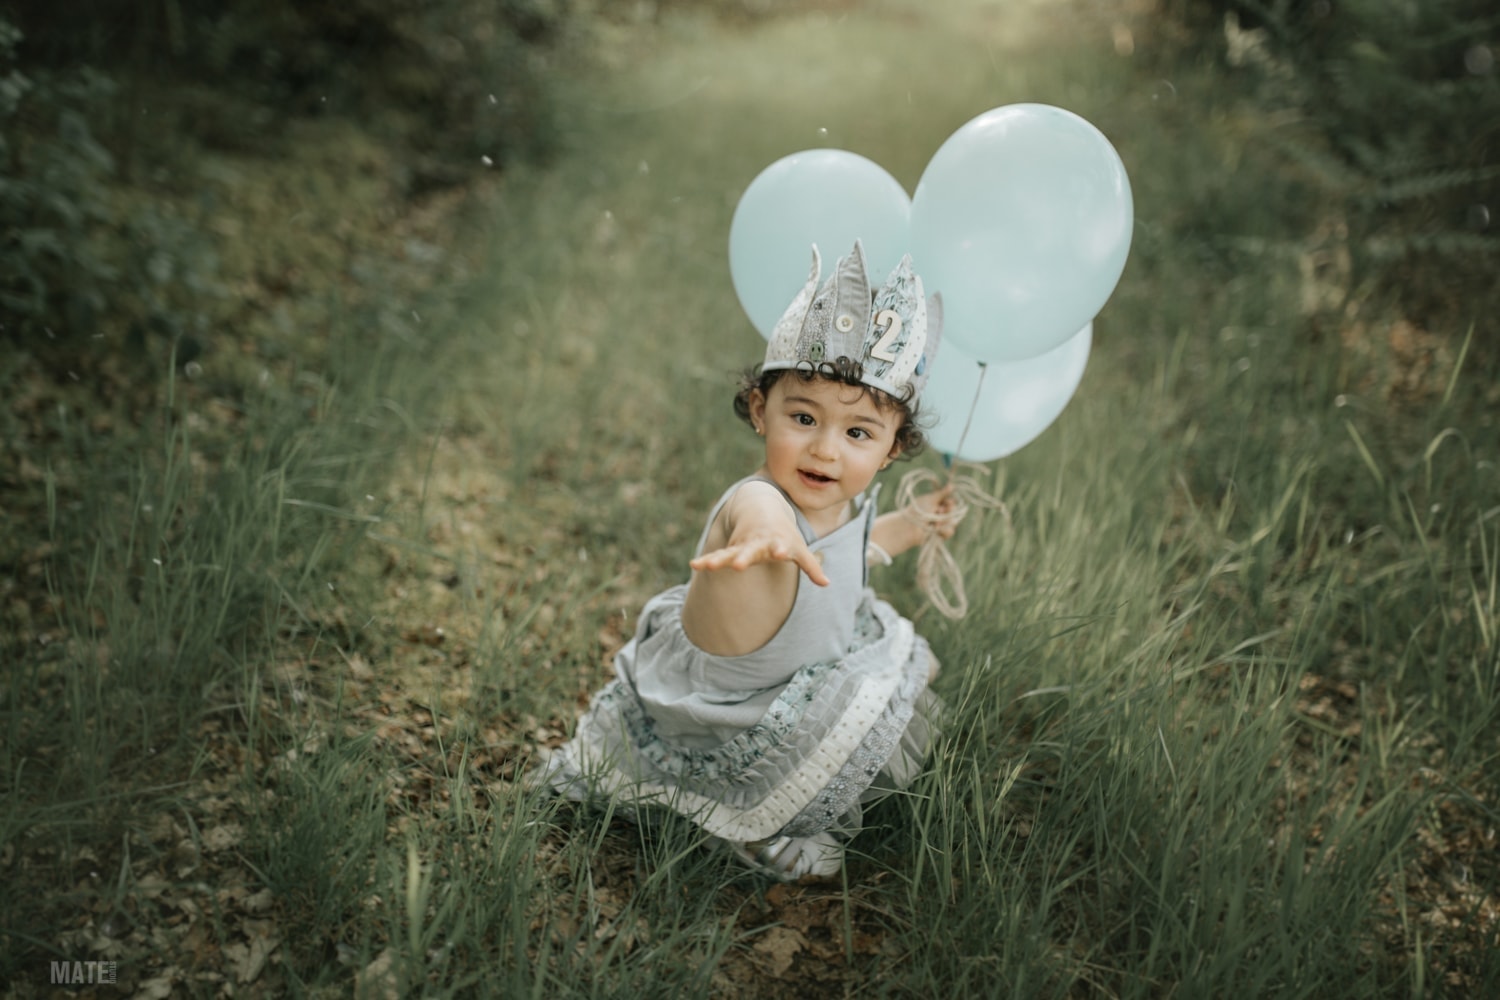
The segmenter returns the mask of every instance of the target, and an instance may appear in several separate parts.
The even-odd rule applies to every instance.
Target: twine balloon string
[[[951,508],[943,512],[930,511],[916,505],[917,490],[924,483],[941,483],[941,476],[929,469],[914,469],[904,475],[898,487],[897,501],[903,516],[922,525],[924,533],[917,560],[917,584],[934,609],[950,619],[962,619],[968,612],[968,602],[961,570],[939,531],[940,526],[962,523],[971,508],[998,509],[1010,520],[1005,505],[982,487],[972,473],[984,471],[984,467],[975,463],[956,462],[950,467],[948,484],[953,487]]]
[[[968,612],[968,602],[961,570],[939,530],[949,524],[956,528],[973,508],[1000,510],[1008,525],[1011,517],[1003,502],[980,485],[977,476],[986,470],[981,464],[944,458],[948,473],[946,485],[939,474],[930,469],[914,469],[904,475],[898,486],[896,504],[904,517],[922,526],[925,534],[917,558],[917,584],[937,612],[951,619],[962,619]],[[952,487],[951,506],[945,511],[928,510],[918,504],[919,488],[926,484],[934,484],[933,490]],[[954,456],[961,453],[979,401],[987,366],[980,361],[980,378]]]

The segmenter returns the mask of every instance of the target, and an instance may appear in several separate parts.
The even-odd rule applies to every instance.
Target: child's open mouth
[[[799,475],[805,483],[815,487],[822,486],[835,482],[833,478],[814,472],[806,470],[799,470]]]

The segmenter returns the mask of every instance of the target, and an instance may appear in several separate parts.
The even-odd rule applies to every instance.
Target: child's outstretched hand
[[[725,547],[705,553],[689,562],[693,570],[712,571],[728,568],[741,571],[758,564],[779,561],[794,562],[818,586],[828,586],[829,582],[820,562],[794,527],[791,532],[773,530],[746,532],[743,537],[733,537]]]
[[[750,483],[736,493],[722,515],[729,532],[721,547],[704,553],[689,562],[694,570],[711,572],[727,568],[742,571],[757,565],[788,561],[802,569],[815,584],[827,586],[829,582],[820,562],[803,538],[789,504],[774,488],[758,483]]]
[[[794,508],[772,484],[753,480],[739,488],[710,526],[703,553],[689,562],[694,572],[682,607],[682,625],[689,639],[704,651],[720,656],[739,656],[761,648],[779,631],[795,602],[802,570],[817,585],[828,586],[830,582],[819,560],[802,537]]]

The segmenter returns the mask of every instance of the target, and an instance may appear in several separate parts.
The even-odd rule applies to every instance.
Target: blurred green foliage
[[[12,24],[0,19],[0,265],[0,304],[6,330],[21,337],[42,331],[59,322],[80,330],[91,327],[117,271],[91,234],[110,217],[102,195],[102,181],[113,173],[114,159],[96,139],[88,123],[91,115],[113,90],[110,80],[86,68],[64,75],[31,76],[18,69],[15,53],[22,36]]]
[[[538,97],[526,48],[539,49],[563,35],[566,8],[553,0],[498,0],[486,4],[469,0],[316,0],[312,3],[289,0],[83,0],[66,8],[33,6],[13,17],[31,41],[35,57],[49,66],[90,63],[159,79],[217,84],[297,110],[328,110],[324,106],[372,112],[395,104],[427,114],[433,132],[460,124],[469,117],[470,104],[518,87]],[[525,117],[513,95],[506,94],[513,113]]]
[[[1328,220],[1347,236],[1352,288],[1357,294],[1379,289],[1421,318],[1459,328],[1494,311],[1497,295],[1493,276],[1500,248],[1500,82],[1500,17],[1486,0],[1164,0],[1158,12],[1186,29],[1176,36],[1200,52],[1212,51],[1247,71],[1260,113],[1286,123],[1276,150],[1298,167]],[[1183,45],[1162,54],[1163,66],[1182,56]]]
[[[222,284],[210,241],[166,201],[183,196],[188,167],[203,150],[274,156],[290,118],[317,116],[348,117],[383,138],[401,159],[405,193],[412,196],[462,182],[476,168],[545,154],[555,136],[544,71],[565,36],[564,7],[545,0],[314,3],[90,0],[79,5],[0,10],[0,309],[5,333],[15,340],[72,342],[108,330],[125,330],[134,344],[155,333],[189,345],[202,337],[209,303]]]

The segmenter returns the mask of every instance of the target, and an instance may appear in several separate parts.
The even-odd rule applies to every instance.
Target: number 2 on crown
[[[903,327],[902,319],[896,311],[891,309],[884,309],[876,316],[875,323],[877,327],[882,323],[889,323],[888,327],[875,346],[871,348],[870,353],[871,357],[893,363],[897,361],[897,357],[893,352],[896,340]]]

